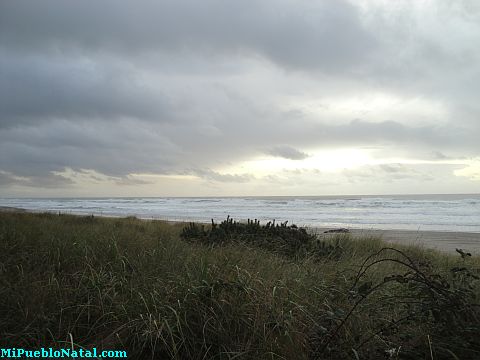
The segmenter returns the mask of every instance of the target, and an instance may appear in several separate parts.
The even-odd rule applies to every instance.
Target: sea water
[[[480,193],[470,195],[416,195],[382,196],[322,196],[300,197],[207,197],[177,198],[169,197],[147,198],[8,198],[0,199],[0,206],[16,207],[36,211],[44,211],[77,214],[89,214],[109,216],[135,216],[143,218],[183,221],[201,221],[208,222],[212,219],[218,222],[229,216],[242,221],[249,218],[264,221],[275,220],[279,222],[287,221],[302,226],[359,228],[364,229],[394,229],[417,230],[480,232]]]

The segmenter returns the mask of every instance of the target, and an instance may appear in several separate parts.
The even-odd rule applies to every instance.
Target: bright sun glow
[[[225,169],[226,172],[239,173],[251,173],[258,176],[267,175],[278,171],[287,170],[306,169],[304,170],[336,171],[353,168],[372,163],[368,150],[360,149],[339,149],[335,150],[306,151],[311,155],[303,160],[291,160],[282,158],[268,157],[263,157],[248,161],[229,169]]]
[[[454,171],[454,175],[462,177],[466,177],[470,179],[475,181],[479,181],[480,179],[480,159],[476,159],[469,162],[465,168],[459,169]]]

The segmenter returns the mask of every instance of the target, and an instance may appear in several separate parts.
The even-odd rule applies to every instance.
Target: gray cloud
[[[188,171],[187,174],[193,174],[201,178],[211,181],[229,183],[245,183],[250,181],[254,179],[254,176],[250,174],[222,174],[218,172],[214,171],[210,169],[193,169],[195,170]]]
[[[131,176],[128,175],[123,177],[115,179],[115,183],[118,185],[123,186],[128,185],[126,186],[145,185],[151,184],[154,182],[144,180],[142,179],[135,178]]]
[[[61,175],[53,174],[51,173],[43,175],[38,175],[27,177],[18,177],[13,174],[8,172],[0,171],[0,186],[5,186],[18,185],[28,187],[39,188],[49,188],[68,187],[74,184],[72,180]]]
[[[15,175],[14,177],[13,174],[7,172],[1,171],[0,172],[0,186],[9,186],[14,184],[18,182],[18,179],[15,179]]]
[[[106,0],[101,4],[92,0],[69,4],[56,0],[47,0],[41,4],[3,3],[1,7],[0,24],[0,43],[22,51],[31,49],[55,51],[103,52],[108,51],[130,56],[140,52],[179,51],[188,54],[189,50],[201,51],[207,54],[228,54],[257,53],[285,66],[292,67],[322,68],[328,70],[340,70],[347,65],[358,64],[360,59],[366,58],[375,46],[375,37],[363,28],[357,9],[346,1],[322,1],[313,3],[308,1],[275,0],[257,1],[250,0],[240,3],[215,0],[201,1],[144,1],[134,4],[127,1]]]
[[[382,183],[395,182],[407,180],[410,180],[422,182],[436,180],[429,169],[421,166],[408,166],[401,164],[381,164],[379,165],[369,165],[354,169],[343,170],[342,175],[346,177],[348,181],[353,183],[369,181],[375,183]]]
[[[248,128],[234,132],[227,132],[227,125],[219,131],[223,134],[212,143],[212,136],[204,135],[201,127],[182,128],[169,125],[129,120],[115,122],[96,120],[71,122],[56,120],[42,125],[7,129],[0,133],[0,169],[25,177],[46,176],[52,172],[71,168],[78,171],[82,169],[92,169],[100,173],[119,178],[126,177],[132,173],[172,174],[185,172],[187,168],[197,167],[200,163],[206,168],[225,165],[250,158],[256,154],[256,149],[268,142],[272,144],[269,154],[295,160],[305,159],[308,155],[294,148],[275,144],[285,142],[295,138],[305,146],[325,148],[351,146],[370,147],[375,144],[395,149],[395,155],[407,148],[407,153],[415,155],[418,149],[439,148],[448,148],[452,151],[456,148],[446,140],[455,133],[449,133],[449,129],[435,129],[428,127],[414,128],[395,123],[370,123],[363,121],[356,121],[343,125],[315,125],[311,130],[304,124],[308,131],[304,135],[302,130],[280,131],[268,138],[268,124],[257,127],[258,137],[248,137]],[[215,172],[197,170],[195,175],[218,181],[242,182],[250,180],[248,176],[230,175],[221,175]],[[466,142],[473,142],[474,135],[463,136]]]
[[[73,122],[62,120],[48,121],[38,126],[18,127],[0,131],[0,168],[21,176],[45,175],[55,171],[61,171],[68,167],[75,170],[92,169],[110,176],[123,176],[137,172],[165,173],[172,165],[173,157],[179,150],[155,128],[147,123],[137,122],[130,120],[118,121],[113,124],[109,121],[80,121]]]
[[[157,89],[152,89],[139,83],[133,67],[113,60],[109,63],[95,62],[87,58],[75,59],[70,57],[16,56],[0,52],[0,109],[0,128],[27,123],[36,123],[54,118],[87,118],[99,119],[130,117],[160,121],[169,121],[169,112],[173,111],[165,96]]]
[[[284,145],[280,145],[273,148],[267,151],[266,153],[271,155],[275,157],[279,157],[292,160],[301,160],[305,159],[310,156],[309,155],[292,147]]]

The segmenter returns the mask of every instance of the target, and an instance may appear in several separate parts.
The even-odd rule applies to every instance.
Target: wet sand
[[[26,210],[24,209],[12,207],[0,206],[0,212],[26,212]]]

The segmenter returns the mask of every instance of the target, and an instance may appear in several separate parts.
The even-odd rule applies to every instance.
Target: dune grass
[[[465,359],[480,358],[479,258],[454,256],[416,247],[389,246],[377,238],[354,239],[344,234],[328,238],[300,234],[300,229],[278,230],[257,230],[253,236],[250,228],[227,223],[216,227],[222,231],[212,234],[212,228],[193,225],[185,232],[185,225],[125,218],[120,219],[85,216],[21,213],[0,213],[0,340],[2,347],[77,347],[127,350],[130,359]]]

